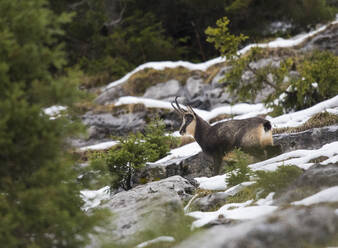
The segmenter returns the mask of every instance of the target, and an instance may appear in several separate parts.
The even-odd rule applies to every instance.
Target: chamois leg
[[[223,163],[222,164],[223,160],[223,157],[221,156],[215,156],[213,157],[214,165],[213,169],[214,176],[218,175],[220,173],[221,167]]]

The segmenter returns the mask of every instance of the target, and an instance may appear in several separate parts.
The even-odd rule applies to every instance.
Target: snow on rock
[[[243,182],[228,189],[223,193],[225,193],[229,195],[233,196],[243,189],[243,188],[251,185],[255,183],[255,181],[250,181],[246,182]]]
[[[325,164],[335,160],[338,154],[338,141],[323,145],[320,149],[314,150],[297,150],[282,154],[278,156],[264,161],[249,165],[252,170],[264,170],[271,171],[276,170],[279,166],[284,165],[295,165],[303,169],[307,169],[315,163],[308,162],[311,160],[320,157],[328,157],[328,159],[323,161],[322,164]]]
[[[273,192],[269,193],[266,197],[267,198],[260,199],[255,202],[256,205],[261,206],[268,206],[272,205],[273,201],[273,198],[275,194],[275,192]]]
[[[233,105],[229,105],[218,107],[210,111],[201,110],[196,108],[193,109],[197,114],[207,121],[211,120],[211,119],[216,117],[221,114],[238,115],[245,115],[249,114],[253,116],[257,116],[259,114],[263,114],[268,112],[269,110],[263,106],[265,105],[260,103],[258,104],[252,104],[240,103]],[[148,108],[162,108],[167,109],[174,110],[170,102],[165,101],[139,97],[129,96],[121,97],[113,104],[116,106],[127,104],[144,104]],[[243,117],[238,117],[242,119]],[[244,117],[245,118],[249,117]]]
[[[82,147],[78,150],[83,151],[84,151],[93,150],[91,151],[98,150],[104,150],[112,147],[118,144],[120,142],[114,141],[106,141],[108,142],[104,142],[97,144],[89,146]]]
[[[152,68],[158,70],[163,70],[166,68],[174,68],[182,66],[190,70],[200,70],[205,71],[211,66],[224,62],[226,58],[218,57],[205,62],[195,64],[190,62],[184,61],[178,61],[174,62],[170,61],[150,62],[143,64],[139,66],[130,72],[120,79],[116,81],[109,83],[104,89],[106,90],[110,88],[114,87],[127,81],[131,76],[139,71],[143,70],[147,68]],[[270,48],[287,47],[291,47],[299,45],[309,38],[325,30],[329,25],[338,23],[338,19],[332,22],[319,28],[318,29],[308,33],[299,35],[289,39],[278,38],[275,40],[267,43],[257,44],[251,44],[245,47],[238,52],[240,55],[244,54],[254,47]]]
[[[204,177],[194,178],[199,184],[199,188],[207,190],[225,190],[227,187],[226,179],[228,175],[226,174],[222,175],[218,175],[213,177],[207,178],[209,177]]]
[[[267,117],[272,123],[275,128],[290,127],[294,127],[299,126],[305,123],[313,115],[327,110],[331,113],[335,114],[336,112],[338,115],[338,96],[319,103],[309,108],[295,112],[286,114],[273,118]],[[194,111],[201,117],[205,120],[208,121],[222,114],[236,115],[233,119],[243,119],[265,114],[272,110],[267,108],[261,103],[255,104],[239,103],[234,105],[229,105],[218,107],[209,111],[201,110],[194,107]],[[121,97],[115,102],[116,106],[127,104],[137,104],[142,103],[148,108],[161,108],[173,110],[170,102],[165,101],[139,97],[129,96]]]
[[[213,221],[224,218],[228,219],[239,220],[248,220],[257,218],[271,213],[277,209],[277,206],[264,205],[256,206],[248,206],[254,202],[251,200],[243,203],[233,203],[227,204],[222,207],[218,210],[213,212],[203,212],[197,211],[186,214],[196,219],[192,224],[192,228],[198,228],[203,226]]]
[[[164,242],[175,242],[175,238],[170,236],[162,236],[158,237],[152,240],[146,241],[137,245],[136,248],[144,248],[157,243]]]
[[[338,110],[338,96],[329,99],[325,101],[319,103],[309,108],[295,112],[287,114],[282,115],[271,119],[270,121],[272,122],[273,126],[278,128],[287,127],[293,127],[301,125],[306,122],[309,118],[315,114],[319,113],[328,109],[333,113]]]
[[[110,198],[110,187],[108,186],[106,186],[98,190],[82,190],[81,193],[81,197],[84,202],[85,202],[82,208],[85,211],[87,211],[100,205],[101,201],[106,200]]]
[[[64,106],[55,106],[57,105],[53,106],[43,109],[43,111],[46,115],[50,116],[50,119],[54,119],[59,117],[62,111],[64,111],[68,108]]]
[[[123,96],[125,97],[121,97],[113,104],[116,106],[118,106],[128,104],[143,104],[148,108],[156,108],[173,109],[170,103],[170,102],[159,100],[152,99],[148,98],[137,97],[131,96]]]
[[[143,70],[147,68],[151,68],[157,70],[163,70],[167,68],[171,68],[182,67],[188,68],[190,70],[200,70],[204,71],[211,66],[225,61],[225,59],[220,57],[218,57],[202,63],[199,63],[195,64],[190,62],[184,61],[174,61],[176,62],[170,61],[169,61],[148,62],[139,66],[132,71],[130,72],[120,79],[116,81],[112,82],[108,84],[105,89],[108,89],[114,87],[127,81],[131,76],[139,71]]]
[[[260,114],[264,114],[269,112],[269,110],[263,106],[265,105],[261,103],[257,104],[238,103],[240,104],[230,105],[218,107],[210,111],[205,111],[201,113],[195,112],[198,114],[204,119],[207,121],[209,121],[213,118],[217,117],[218,115],[225,114],[234,115],[238,115],[236,119],[242,119],[251,117],[256,116]]]
[[[320,203],[327,202],[338,202],[338,186],[335,186],[321,191],[311,196],[299,201],[293,202],[290,204],[295,205],[303,205],[307,206]]]
[[[326,165],[332,163],[337,163],[338,161],[338,155],[335,155],[322,162],[319,164]]]
[[[169,155],[153,163],[148,163],[151,164],[163,164],[163,163],[176,158],[187,157],[193,156],[194,155],[200,152],[201,150],[200,146],[196,143],[198,142],[194,142],[171,150]]]

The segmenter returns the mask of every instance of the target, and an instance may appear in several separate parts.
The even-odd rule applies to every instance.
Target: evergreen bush
[[[236,149],[232,152],[234,155],[235,162],[226,166],[226,170],[229,174],[229,175],[226,180],[228,188],[239,184],[243,182],[250,181],[250,178],[253,174],[252,170],[248,167],[249,163],[249,156],[245,153],[239,149]]]
[[[132,133],[126,138],[121,137],[118,139],[120,144],[118,146],[111,149],[107,152],[102,152],[96,153],[91,160],[95,162],[102,161],[108,168],[112,177],[112,187],[115,188],[121,187],[126,190],[131,189],[132,187],[132,176],[134,175],[135,171],[145,166],[146,162],[153,162],[166,155],[169,151],[173,143],[177,143],[176,139],[170,136],[165,135],[165,124],[157,119],[149,124],[148,125],[145,130],[145,135],[139,132],[134,134]]]
[[[268,193],[273,192],[279,193],[303,173],[302,169],[296,166],[286,166],[282,165],[284,166],[279,166],[277,170],[273,171],[256,171],[255,173],[257,177],[256,184],[259,189],[262,190],[262,197],[264,197],[268,195]]]
[[[328,51],[319,51],[317,50],[306,55],[297,67],[297,69],[300,75],[292,80],[287,90],[284,91],[284,97],[279,100],[278,104],[282,107],[284,112],[299,110],[310,107],[320,102],[335,96],[338,94],[338,75],[337,71],[338,65],[338,56]],[[273,101],[276,100],[272,98],[268,104],[274,107]],[[275,97],[281,97],[277,93]]]
[[[50,10],[46,0],[1,0],[0,6],[0,151],[0,244],[7,247],[83,247],[89,239],[88,234],[94,232],[94,226],[98,226],[103,218],[101,214],[95,213],[88,215],[81,210],[82,202],[80,197],[79,186],[76,182],[76,174],[73,168],[75,162],[69,152],[70,148],[66,139],[70,136],[76,134],[80,127],[69,111],[68,119],[62,116],[53,120],[43,112],[43,108],[53,105],[66,105],[70,109],[79,96],[77,75],[80,74],[73,70],[67,69],[66,58],[63,45],[58,41],[63,34],[62,26],[70,21],[71,15],[67,14],[58,15]]]

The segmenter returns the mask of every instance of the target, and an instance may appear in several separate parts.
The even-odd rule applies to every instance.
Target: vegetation
[[[81,94],[77,89],[79,72],[68,68],[64,48],[60,40],[63,34],[62,26],[70,22],[72,14],[56,14],[49,9],[45,0],[2,0],[0,4],[0,121],[0,220],[0,243],[8,247],[84,247],[88,240],[88,234],[94,231],[94,226],[99,226],[104,216],[99,212],[88,215],[81,210],[82,202],[79,193],[80,188],[76,181],[77,176],[73,168],[75,162],[70,153],[66,138],[75,135],[80,128],[75,118],[71,115],[74,102],[78,100]],[[52,119],[44,113],[42,109],[52,105],[61,105],[68,106],[68,119],[63,116]]]
[[[243,202],[252,199],[257,199],[257,197],[265,197],[271,192],[276,192],[277,194],[287,187],[291,183],[302,174],[303,171],[297,166],[280,166],[274,171],[252,171],[249,167],[250,160],[249,156],[240,150],[234,150],[234,162],[228,165],[226,169],[229,176],[226,178],[227,186],[230,187],[237,185],[243,182],[253,180],[257,182],[243,189],[235,195],[227,198],[227,203],[238,202]]]
[[[148,88],[160,82],[166,82],[172,79],[178,80],[182,84],[184,84],[188,78],[193,73],[185,67],[179,67],[177,68],[167,68],[163,70],[156,70],[151,68],[147,68],[132,75],[128,81],[123,85],[123,89],[125,90],[127,94],[132,95],[143,95]],[[197,73],[202,74],[202,72],[194,72]]]
[[[293,78],[288,86],[287,90],[284,91],[284,97],[281,98],[278,104],[283,110],[285,112],[307,108],[316,104],[317,103],[335,96],[338,94],[338,87],[337,83],[338,79],[337,71],[338,65],[338,56],[328,51],[315,51],[305,55],[304,59],[297,65],[297,70],[300,74],[299,77]],[[276,98],[270,100],[270,106],[275,104],[271,104],[273,100],[278,99]]]
[[[170,136],[165,135],[164,123],[157,120],[148,125],[145,130],[145,134],[140,133],[132,134],[125,138],[119,138],[119,145],[114,147],[107,152],[101,152],[95,153],[92,159],[94,167],[96,166],[100,166],[100,162],[104,164],[108,169],[112,177],[112,187],[115,188],[121,187],[126,190],[131,189],[132,185],[132,176],[134,175],[135,171],[145,166],[146,162],[153,162],[166,155],[169,151],[173,143],[177,143],[176,139]],[[103,172],[107,170],[103,170]]]
[[[277,128],[273,129],[273,134],[283,133],[287,132],[288,133],[292,133],[304,131],[309,129],[314,128],[322,127],[337,124],[338,122],[338,115],[329,113],[330,112],[321,112],[314,115],[307,121],[302,125],[298,127],[293,127]]]
[[[260,65],[256,63],[265,58],[265,53],[262,48],[253,48],[246,54],[242,56],[237,55],[239,44],[248,38],[242,35],[238,36],[229,33],[229,22],[227,17],[217,21],[217,28],[208,28],[205,33],[209,36],[208,41],[215,44],[215,48],[219,50],[222,56],[226,57],[228,63],[232,68],[225,75],[223,80],[227,85],[227,89],[237,101],[249,101],[254,102],[257,96],[266,88],[270,91],[263,100],[267,106],[273,108],[275,115],[307,108],[317,103],[332,97],[338,94],[337,82],[338,78],[336,71],[338,67],[338,57],[332,53],[327,51],[317,51],[311,52],[302,56],[288,57],[282,57],[279,61],[268,60],[268,65]],[[290,73],[296,67],[298,74]]]
[[[279,166],[277,170],[275,171],[256,171],[257,179],[256,183],[258,188],[263,191],[262,192],[262,197],[263,197],[267,196],[269,192],[274,192],[278,193],[279,192],[286,187],[303,173],[303,172],[299,167],[295,166]]]
[[[337,7],[335,1],[315,0],[293,1],[271,0],[267,1],[255,0],[250,1],[242,0],[214,0],[210,1],[192,0],[164,0],[160,1],[150,0],[126,0],[116,1],[94,0],[67,0],[53,1],[49,0],[52,10],[58,13],[67,12],[72,14],[74,18],[63,26],[67,32],[63,39],[65,43],[68,56],[72,65],[79,65],[86,73],[86,81],[93,81],[93,83],[87,82],[87,86],[106,83],[122,76],[133,68],[142,63],[150,61],[182,59],[192,61],[203,61],[218,55],[216,50],[206,39],[205,31],[209,26],[213,26],[219,18],[226,16],[232,21],[228,27],[230,32],[237,35],[241,32],[251,37],[248,42],[257,41],[266,37],[294,34],[320,22],[324,22],[335,17]],[[269,28],[273,22],[281,22],[290,24],[290,28],[285,30],[273,30]]]
[[[232,153],[234,154],[234,160],[236,160],[232,163],[228,163],[226,167],[226,172],[230,173],[229,174],[229,178],[228,176],[226,180],[227,181],[227,185],[230,187],[237,185],[243,182],[250,181],[250,177],[254,174],[248,166],[250,157],[245,153],[243,152],[239,149],[235,149]]]

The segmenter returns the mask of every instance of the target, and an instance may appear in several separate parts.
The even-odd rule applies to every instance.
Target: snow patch
[[[271,119],[271,121],[274,127],[280,128],[285,127],[294,127],[299,126],[303,124],[310,118],[315,114],[322,112],[329,109],[333,109],[332,113],[333,112],[338,111],[336,108],[338,107],[338,95],[325,101],[319,103],[309,108],[295,112],[287,114],[282,115]]]
[[[268,206],[272,205],[273,201],[273,198],[275,194],[275,192],[273,192],[269,193],[266,197],[267,198],[260,199],[254,203],[257,205],[260,206]]]
[[[100,205],[101,201],[106,200],[108,200],[110,197],[110,187],[108,186],[106,186],[98,190],[83,190],[79,192],[81,193],[80,195],[83,201],[84,201],[84,205],[82,206],[82,210],[87,211]]]
[[[264,205],[258,206],[248,206],[253,203],[253,199],[248,201],[243,203],[233,203],[227,204],[222,207],[218,210],[213,212],[203,212],[199,211],[193,212],[186,214],[196,219],[192,224],[192,228],[198,228],[203,226],[213,221],[220,219],[246,220],[254,219],[262,216],[267,215],[275,211],[279,207],[273,206]]]
[[[106,141],[108,142],[104,142],[97,144],[89,146],[81,147],[79,150],[83,152],[84,151],[85,151],[92,150],[90,151],[99,150],[103,150],[108,149],[118,144],[120,142],[114,141]]]
[[[200,152],[201,150],[200,146],[196,143],[198,142],[194,142],[171,150],[169,155],[153,163],[147,163],[153,165],[162,164],[176,158],[180,158],[189,157],[194,155]]]
[[[106,90],[121,84],[127,81],[131,76],[139,71],[143,70],[147,68],[152,68],[156,70],[163,70],[167,68],[174,68],[182,66],[190,70],[199,70],[206,71],[209,67],[220,63],[225,62],[225,58],[218,57],[202,63],[195,64],[190,62],[184,61],[178,61],[174,62],[172,61],[150,62],[141,65],[136,68],[130,72],[120,79],[116,81],[110,83],[103,89]],[[276,48],[291,47],[299,45],[309,38],[325,30],[329,25],[338,23],[338,19],[332,22],[319,28],[318,29],[308,33],[299,35],[289,39],[278,38],[275,40],[267,43],[255,44],[251,44],[245,47],[238,52],[239,56],[240,55],[244,54],[254,47],[269,48]]]
[[[52,120],[57,118],[60,117],[62,111],[64,111],[68,108],[64,106],[55,106],[57,105],[53,106],[43,109],[43,111],[46,115],[50,116],[51,121]]]
[[[249,165],[252,170],[261,170],[272,171],[276,170],[279,166],[284,165],[295,165],[303,169],[307,169],[315,163],[309,163],[310,160],[323,156],[326,157],[330,158],[322,162],[322,164],[325,164],[335,160],[338,154],[338,141],[326,144],[319,149],[315,150],[297,150],[282,154],[278,156],[264,161]]]
[[[151,245],[162,242],[175,242],[175,238],[170,236],[162,236],[158,237],[152,240],[146,241],[137,245],[136,248],[144,248]]]
[[[194,178],[199,184],[199,188],[207,190],[226,190],[227,187],[226,178],[229,176],[226,174],[222,175],[218,175],[213,177],[207,178],[209,177],[202,177]]]
[[[292,202],[291,204],[294,205],[303,205],[307,206],[320,203],[327,202],[338,202],[338,186],[335,186],[321,191],[311,196],[299,201]]]

